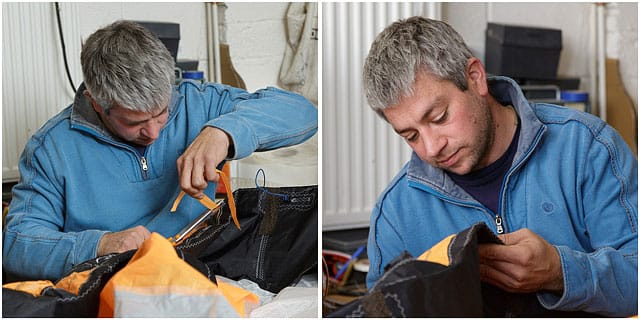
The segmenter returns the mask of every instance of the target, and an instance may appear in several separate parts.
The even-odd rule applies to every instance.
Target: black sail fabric
[[[234,192],[238,218],[241,226],[240,231],[232,224],[223,229],[218,237],[198,254],[199,258],[209,266],[214,273],[236,280],[244,278],[257,283],[261,288],[275,293],[290,285],[304,274],[310,271],[316,272],[318,255],[317,246],[317,206],[318,200],[317,185],[292,187],[239,189]],[[228,215],[228,208],[224,208],[224,214]]]
[[[252,280],[265,290],[276,292],[289,285],[306,272],[312,271],[317,264],[317,186],[258,189],[240,189],[233,192],[241,227],[239,231],[232,222],[229,209],[225,205],[220,215],[210,216],[205,226],[175,247],[179,257],[216,283],[216,274],[236,280],[244,278]],[[107,255],[86,261],[76,266],[59,281],[70,279],[79,285],[77,295],[55,286],[45,287],[37,296],[18,290],[3,288],[2,317],[96,317],[98,312],[100,292],[115,273],[124,268],[137,250],[131,250],[123,253]],[[78,273],[88,273],[87,279],[74,277]]]
[[[519,294],[509,293],[480,281],[478,250],[478,243],[502,243],[484,223],[478,223],[443,241],[445,245],[437,245],[428,251],[447,250],[437,253],[447,255],[449,259],[448,265],[426,261],[418,260],[405,252],[387,266],[383,275],[366,295],[331,313],[326,317],[587,317],[596,315],[583,312],[567,312],[548,310],[541,306],[535,294]]]
[[[40,296],[36,297],[28,293],[3,287],[2,299],[3,303],[2,312],[2,317],[93,317],[97,316],[100,292],[110,278],[118,271],[124,267],[135,253],[135,249],[126,252],[117,254],[111,254],[86,261],[76,266],[61,279],[71,277],[76,273],[90,271],[88,278],[81,283],[77,295],[62,289],[51,287],[43,289]]]

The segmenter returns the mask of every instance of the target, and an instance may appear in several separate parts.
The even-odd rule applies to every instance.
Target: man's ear
[[[467,77],[468,85],[469,89],[472,89],[482,96],[488,95],[488,88],[486,79],[486,75],[484,67],[482,63],[479,59],[475,57],[468,58],[467,67]]]
[[[103,110],[101,106],[95,101],[88,90],[84,90],[83,93],[89,100],[92,105],[92,106],[96,112],[101,113],[103,112]]]

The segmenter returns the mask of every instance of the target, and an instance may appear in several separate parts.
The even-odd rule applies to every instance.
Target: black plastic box
[[[177,55],[180,37],[180,27],[179,23],[163,22],[134,21],[143,26],[153,32],[162,42],[166,46],[169,51],[175,62],[177,61]]]
[[[336,250],[349,254],[353,254],[359,247],[367,244],[369,228],[356,228],[358,229],[353,229],[330,231],[323,231],[322,246],[323,249]]]
[[[488,23],[486,32],[485,45],[485,66],[488,73],[496,75],[502,75],[520,79],[556,79],[560,53],[562,46],[562,35],[560,29],[537,28]]]

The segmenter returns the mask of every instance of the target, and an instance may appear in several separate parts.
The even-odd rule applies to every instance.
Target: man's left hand
[[[197,199],[203,198],[205,190],[209,182],[217,182],[219,178],[216,167],[227,157],[231,139],[225,132],[220,129],[213,127],[205,127],[188,148],[177,160],[177,164],[180,186],[186,193]]]
[[[483,244],[479,245],[480,269],[481,280],[509,292],[520,293],[536,292],[543,290],[561,294],[564,287],[562,269],[559,254],[554,246],[535,233],[528,229],[523,229],[510,233],[498,236],[506,244],[502,245],[494,244]]]

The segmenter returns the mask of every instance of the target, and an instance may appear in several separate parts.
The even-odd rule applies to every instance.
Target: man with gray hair
[[[30,138],[20,159],[20,182],[15,186],[3,234],[3,270],[18,279],[57,279],[81,262],[110,253],[122,252],[138,248],[151,232],[157,232],[167,237],[175,234],[202,212],[202,206],[197,200],[206,193],[213,194],[219,177],[215,169],[226,160],[243,158],[255,151],[268,150],[300,143],[314,135],[317,130],[317,109],[300,95],[270,87],[253,93],[221,84],[184,81],[175,87],[174,62],[169,52],[159,39],[147,29],[131,21],[118,21],[91,34],[82,46],[81,59],[84,82],[78,90],[73,103],[51,119]],[[170,213],[171,204],[182,189],[193,197],[182,201],[176,212]]]
[[[482,244],[479,249],[481,281],[510,293],[533,294],[541,306],[552,311],[582,311],[610,316],[637,315],[637,159],[616,131],[600,119],[589,114],[554,105],[527,101],[518,85],[510,78],[486,75],[482,62],[471,53],[458,33],[444,22],[415,17],[392,23],[379,34],[372,45],[365,63],[363,75],[366,96],[372,109],[385,119],[413,150],[412,157],[380,196],[371,216],[368,250],[370,262],[367,284],[371,288],[382,276],[385,266],[405,250],[417,257],[447,236],[457,233],[479,222],[484,222],[498,235],[505,245]]]

